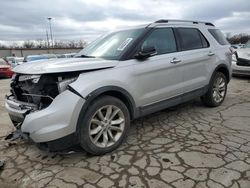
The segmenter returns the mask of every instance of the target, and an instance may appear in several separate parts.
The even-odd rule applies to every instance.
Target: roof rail
[[[209,22],[198,21],[184,20],[176,20],[168,19],[170,20],[162,19],[161,19],[154,22],[155,23],[162,23],[177,22],[189,22],[195,24],[202,23],[206,25],[213,26],[215,25]]]

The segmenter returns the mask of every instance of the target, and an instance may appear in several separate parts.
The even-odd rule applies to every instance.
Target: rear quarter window
[[[204,37],[198,29],[194,28],[178,28],[177,31],[178,32],[180,45],[181,51],[191,50],[205,48],[209,47],[209,44],[205,37]]]
[[[224,36],[222,32],[218,29],[208,29],[208,30],[210,33],[216,40],[220,45],[228,45],[229,43],[225,37]]]

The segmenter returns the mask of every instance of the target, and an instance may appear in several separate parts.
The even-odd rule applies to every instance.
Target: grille
[[[237,65],[240,66],[250,66],[250,60],[241,58],[238,58],[237,61]]]

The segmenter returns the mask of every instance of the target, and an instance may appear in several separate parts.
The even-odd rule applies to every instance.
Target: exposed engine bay
[[[17,74],[14,76],[10,85],[11,87],[11,94],[14,98],[15,100],[33,105],[33,109],[36,110],[40,110],[49,106],[54,99],[57,95],[65,90],[66,90],[68,84],[69,84],[76,80],[80,73],[81,72],[68,72],[66,73],[60,73],[37,75],[31,75]]]

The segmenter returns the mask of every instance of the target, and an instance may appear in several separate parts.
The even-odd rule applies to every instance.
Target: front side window
[[[160,29],[156,29],[146,38],[141,47],[142,49],[148,47],[155,47],[156,50],[158,55],[163,54],[174,52],[178,51],[177,50],[174,34],[172,29],[170,28],[158,28]]]
[[[218,29],[208,29],[208,30],[211,34],[216,40],[219,44],[224,45],[228,45],[229,43],[225,37],[224,36],[222,32]]]
[[[93,42],[77,54],[76,53],[76,57],[97,57],[101,58],[108,59],[118,60],[124,51],[128,49],[140,36],[145,30],[144,28],[139,28],[141,29],[134,29],[126,30],[115,32],[112,33],[100,38]]]
[[[207,41],[203,35],[202,35],[198,29],[194,28],[178,28],[177,30],[179,35],[180,45],[180,47],[182,51],[198,49],[205,48],[209,47],[209,45]]]

